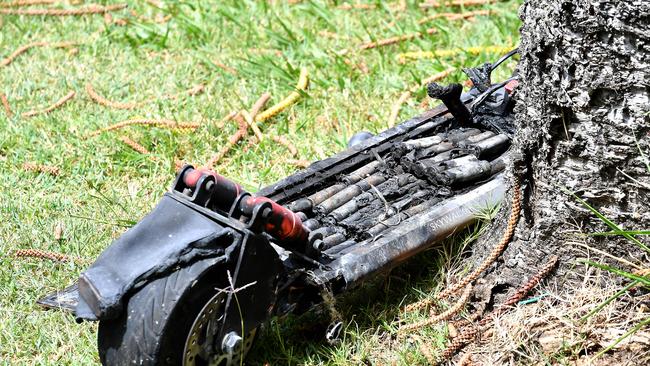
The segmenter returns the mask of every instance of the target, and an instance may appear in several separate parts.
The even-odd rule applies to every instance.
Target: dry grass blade
[[[13,113],[10,106],[9,102],[6,95],[4,93],[0,93],[0,100],[4,108],[6,114],[8,118],[9,118],[13,117]]]
[[[396,55],[397,60],[401,63],[413,60],[439,58],[455,56],[463,52],[468,53],[471,55],[477,55],[485,53],[490,53],[501,54],[506,53],[512,50],[515,46],[507,46],[493,45],[491,46],[471,47],[464,49],[457,48],[451,49],[441,49],[433,51],[420,51],[400,53]]]
[[[220,129],[224,127],[226,123],[233,119],[238,113],[239,112],[233,111],[224,117],[218,122],[217,122],[216,126]]]
[[[388,121],[388,127],[390,128],[394,126],[398,117],[398,115],[402,105],[403,104],[409,99],[411,95],[411,91],[406,91],[401,94],[399,98],[393,106],[392,106]]]
[[[140,119],[134,119],[128,120],[91,132],[89,136],[96,136],[104,132],[120,129],[128,126],[137,125],[142,125],[158,127],[170,129],[183,130],[193,130],[199,127],[201,125],[198,123],[188,123],[178,122],[171,120],[162,120]]]
[[[127,110],[129,109],[133,109],[140,105],[139,103],[129,103],[115,102],[111,101],[100,95],[96,92],[90,83],[86,83],[85,89],[90,98],[97,103],[103,106],[116,109],[123,109]]]
[[[416,92],[419,87],[425,86],[429,83],[434,82],[440,80],[444,78],[450,74],[455,71],[455,68],[448,68],[448,69],[434,75],[423,80],[419,85],[412,88],[402,93],[396,103],[392,106],[388,121],[388,127],[393,127],[396,122],[402,105],[409,99],[412,94]]]
[[[298,151],[296,147],[288,140],[285,138],[281,136],[274,136],[273,135],[272,140],[286,147],[289,151],[294,157],[298,155]]]
[[[7,2],[0,3],[0,8],[19,7],[37,5],[46,5],[55,3],[55,2],[59,0],[19,0],[15,1]]]
[[[264,140],[264,136],[259,128],[251,115],[245,110],[241,110],[240,113],[242,117],[243,117],[247,124],[253,131],[255,135],[260,142]]]
[[[250,112],[250,116],[254,119],[266,104],[271,97],[271,93],[265,92],[260,97],[253,105]]]
[[[221,62],[213,60],[212,63],[218,67],[231,74],[235,76],[239,75],[238,74],[237,70],[229,66],[228,66]]]
[[[445,18],[450,21],[455,20],[460,20],[465,19],[472,18],[476,16],[490,15],[490,10],[478,10],[474,11],[460,13],[437,13],[422,19],[418,21],[418,24],[422,24],[438,18]]]
[[[299,91],[303,91],[307,88],[309,81],[309,75],[307,69],[303,68],[301,71],[298,82],[296,86],[296,91],[291,92],[288,96],[278,103],[272,106],[263,112],[256,116],[255,121],[262,122],[273,117],[298,101],[301,95]]]
[[[13,15],[20,15],[37,16],[41,15],[52,16],[75,16],[95,14],[103,14],[109,12],[121,10],[127,7],[127,4],[115,4],[117,5],[101,6],[94,5],[83,8],[69,9],[0,9],[0,14]]]
[[[24,170],[29,171],[36,172],[45,173],[49,174],[53,176],[57,176],[61,173],[58,167],[49,166],[40,164],[26,162],[22,166]]]
[[[73,99],[76,94],[73,90],[66,95],[47,108],[40,110],[34,110],[26,112],[21,115],[24,117],[30,117],[42,114],[46,114],[57,109],[62,106],[67,102],[72,99]]]
[[[518,221],[521,207],[521,200],[520,183],[518,178],[516,178],[512,186],[513,194],[510,217],[505,231],[501,241],[495,245],[487,258],[469,275],[453,286],[441,292],[437,296],[437,298],[441,299],[457,292],[461,289],[477,279],[501,254],[511,239],[514,233],[516,225]]]
[[[142,154],[150,154],[150,151],[145,148],[144,146],[129,138],[125,136],[121,136],[119,139],[125,144],[132,148],[133,150]]]
[[[424,33],[420,32],[399,36],[392,37],[376,41],[363,44],[358,48],[361,50],[365,50],[390,45],[404,41],[410,40],[412,39],[421,37],[426,34],[433,34],[437,32],[437,28],[428,28]]]
[[[20,47],[10,55],[1,61],[0,62],[0,68],[8,65],[16,59],[16,58],[30,49],[36,47],[45,47],[47,46],[55,48],[61,48],[74,46],[79,44],[76,42],[59,42],[55,43],[45,42],[33,42],[26,45]]]
[[[239,127],[237,131],[230,137],[226,145],[218,152],[206,162],[205,167],[211,169],[227,154],[229,150],[239,142],[247,133],[248,129],[248,125],[245,121],[243,117],[238,113],[233,119],[237,122]]]

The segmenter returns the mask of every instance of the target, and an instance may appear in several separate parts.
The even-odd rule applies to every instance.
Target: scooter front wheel
[[[141,288],[129,299],[121,316],[116,319],[100,321],[98,335],[98,346],[101,362],[105,365],[183,365],[187,366],[216,365],[239,365],[251,347],[255,336],[255,330],[251,331],[243,340],[233,336],[225,345],[215,337],[223,313],[227,294],[218,290],[223,287],[225,275],[218,268],[204,273],[204,268],[197,264],[178,270],[166,276],[152,281]]]

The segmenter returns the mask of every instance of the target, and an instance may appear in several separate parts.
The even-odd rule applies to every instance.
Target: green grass
[[[379,2],[376,10],[339,10],[333,2],[305,1],[291,6],[284,1],[203,1],[192,4],[167,0],[161,10],[143,2],[129,1],[130,9],[114,13],[112,17],[127,19],[127,26],[106,25],[102,16],[62,17],[0,16],[0,59],[21,46],[34,41],[81,41],[75,49],[42,47],[31,49],[0,70],[0,92],[7,95],[15,116],[10,118],[0,111],[0,352],[0,364],[90,364],[98,362],[95,344],[96,324],[75,324],[70,314],[42,310],[34,303],[40,296],[74,282],[84,266],[11,257],[13,250],[24,248],[45,249],[93,259],[131,224],[147,214],[173,180],[175,157],[201,165],[224,144],[237,127],[231,123],[220,129],[215,123],[232,110],[247,108],[264,92],[270,92],[275,103],[293,90],[301,67],[309,68],[312,83],[300,102],[261,126],[265,135],[283,135],[295,143],[301,159],[318,160],[342,150],[349,136],[360,130],[379,132],[386,128],[391,106],[403,91],[428,76],[450,67],[474,66],[498,58],[495,54],[468,55],[399,64],[395,57],[399,52],[517,44],[519,22],[516,12],[519,1],[506,1],[490,7],[498,13],[471,22],[438,20],[419,26],[416,21],[433,11],[461,11],[457,9],[420,10],[412,0],[405,11],[395,11],[392,5]],[[380,357],[406,365],[424,360],[416,347],[404,344],[379,357],[375,346],[386,347],[385,333],[393,328],[400,304],[429,294],[439,285],[436,276],[442,262],[435,253],[417,259],[422,266],[399,271],[382,282],[371,303],[350,301],[341,305],[347,326],[342,344],[330,346],[317,339],[308,341],[295,336],[297,327],[307,326],[295,319],[271,323],[253,354],[253,360],[275,364],[357,364]],[[254,191],[297,170],[286,162],[287,150],[268,140],[258,144],[241,143],[215,168]],[[203,123],[199,129],[190,133],[143,127],[131,127],[87,139],[89,132],[126,119],[139,117]],[[436,26],[439,33],[391,46],[340,56],[338,51],[372,40],[414,32]],[[121,102],[153,100],[134,110],[113,110],[91,102],[83,87],[87,82],[108,99]],[[78,93],[72,101],[50,114],[23,119],[20,113],[49,105],[72,90]],[[420,105],[426,95],[423,88],[401,109],[400,118],[405,120],[434,104]],[[58,176],[26,171],[20,167],[26,162],[57,166],[62,173]],[[206,86],[204,94],[171,100],[163,96],[180,92],[200,83]],[[126,135],[150,149],[151,156],[136,153],[116,139]],[[170,22],[162,25],[136,19],[129,11],[148,17],[171,15]],[[444,328],[424,331],[425,338],[440,346]],[[238,70],[236,77],[216,66],[215,60]],[[511,62],[495,76],[504,79],[515,67]],[[56,225],[63,226],[63,238],[55,241],[53,232]],[[465,80],[460,70],[447,78],[445,82]],[[321,37],[320,30],[338,34],[340,39]],[[367,65],[367,75],[354,66],[359,63]]]

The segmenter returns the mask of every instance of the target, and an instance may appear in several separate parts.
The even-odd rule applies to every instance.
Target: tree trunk
[[[513,239],[499,261],[485,279],[477,294],[486,301],[502,289],[519,285],[532,275],[554,254],[559,256],[561,265],[557,273],[562,275],[586,253],[584,247],[570,244],[570,240],[579,241],[573,234],[610,230],[602,222],[562,189],[574,192],[614,222],[627,229],[650,229],[650,173],[638,146],[648,155],[650,124],[650,4],[647,0],[611,1],[579,0],[527,0],[519,12],[522,19],[518,92],[516,112],[518,129],[513,146],[522,156],[519,166],[512,169],[511,174],[521,178],[524,203],[522,213]],[[587,241],[590,246],[634,262],[644,261],[642,251],[628,241],[608,238],[592,238]],[[509,207],[507,200],[490,236],[476,245],[474,257],[478,261],[485,257],[504,229]]]

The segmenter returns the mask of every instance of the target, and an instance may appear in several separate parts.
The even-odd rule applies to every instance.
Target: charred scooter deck
[[[372,137],[330,158],[323,160],[252,195],[236,184],[212,172],[187,166],[180,171],[172,188],[151,213],[112,244],[81,276],[77,284],[39,301],[42,305],[73,310],[78,320],[100,320],[100,356],[105,365],[132,361],[145,364],[161,364],[160,350],[169,339],[156,339],[152,351],[130,348],[116,341],[127,338],[131,315],[137,302],[146,300],[157,282],[188,272],[188,282],[173,300],[165,298],[170,307],[198,297],[206,305],[195,309],[178,333],[186,332],[184,346],[171,363],[194,364],[218,364],[224,360],[231,364],[236,353],[243,357],[250,344],[244,340],[273,315],[305,311],[322,300],[320,294],[323,288],[338,294],[426,249],[475,220],[477,210],[499,203],[504,193],[503,169],[508,164],[510,139],[507,126],[512,122],[510,97],[505,83],[494,86],[487,84],[460,99],[459,88],[430,87],[429,93],[442,99],[445,104]],[[178,311],[169,310],[161,321],[179,321]],[[192,282],[210,285],[198,295]],[[166,325],[158,333],[171,332]]]

